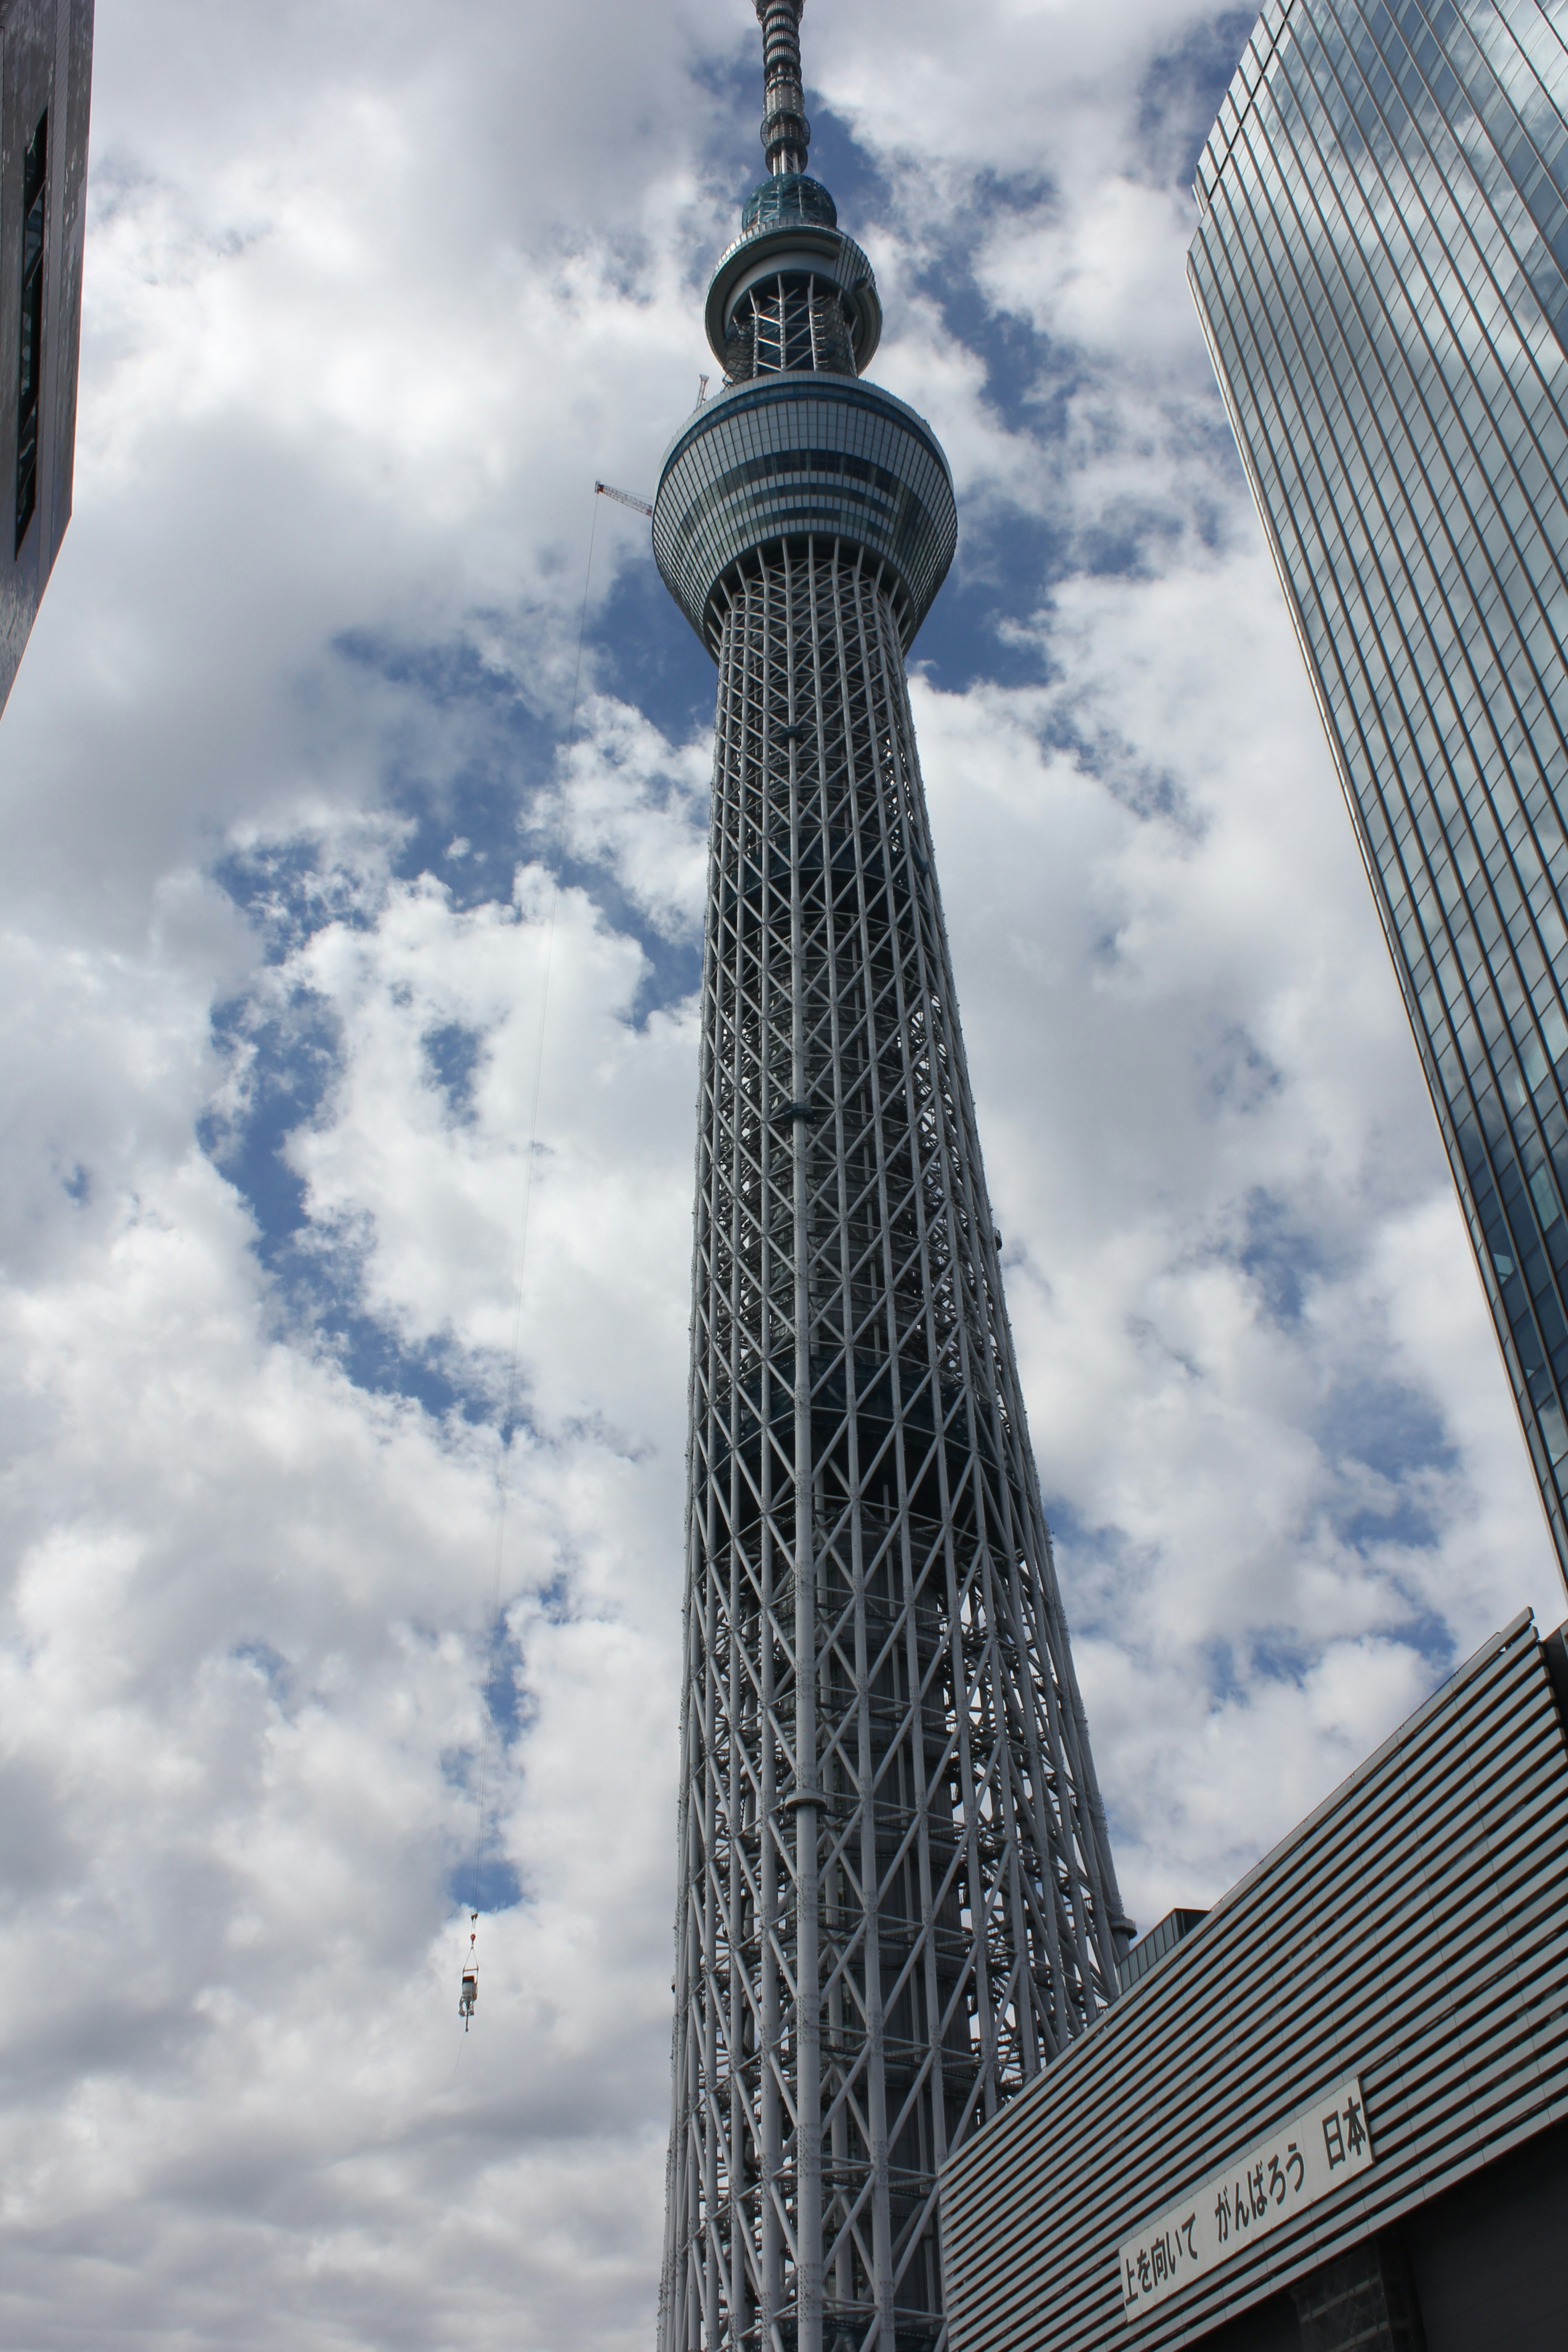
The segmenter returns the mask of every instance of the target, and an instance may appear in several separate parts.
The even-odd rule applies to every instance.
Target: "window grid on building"
[[[1190,279],[1341,772],[1432,1092],[1564,1573],[1568,1575],[1568,834],[1561,818],[1568,769],[1568,81],[1567,16],[1527,0],[1270,0],[1256,27],[1200,163]]]

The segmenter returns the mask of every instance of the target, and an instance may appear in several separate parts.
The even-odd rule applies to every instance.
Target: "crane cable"
[[[552,867],[544,942],[540,1018],[532,1083],[529,1133],[517,1261],[515,1314],[497,1475],[498,1500],[492,1604],[489,1621],[492,1642],[501,1616],[500,1603],[509,1496],[507,1465],[519,1384],[527,1253],[555,925],[560,889],[559,877]],[[464,1975],[478,1979],[474,1953],[481,1901],[480,1871],[489,1801],[489,1785],[494,1716],[486,1696],[474,1842],[470,1871],[470,1947]],[[576,655],[567,746],[568,764],[576,744],[579,694],[598,506],[598,487],[595,483]],[[470,2010],[463,2010],[466,2032]]]

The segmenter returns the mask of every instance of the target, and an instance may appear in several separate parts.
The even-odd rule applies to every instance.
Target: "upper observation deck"
[[[807,370],[763,373],[728,386],[699,409],[677,436],[664,462],[654,508],[652,541],[662,578],[716,659],[721,626],[715,593],[732,568],[771,543],[814,535],[851,542],[889,570],[900,596],[900,627],[906,653],[934,599],[956,551],[957,515],[951,470],[934,434],[914,411],[881,388],[847,375]]]

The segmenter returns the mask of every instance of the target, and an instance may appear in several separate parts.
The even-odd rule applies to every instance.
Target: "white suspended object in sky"
[[[458,2009],[466,2034],[477,2006],[478,1988],[477,1958],[475,1955],[478,1911],[470,1913],[470,1949],[464,1962],[461,1979]]]

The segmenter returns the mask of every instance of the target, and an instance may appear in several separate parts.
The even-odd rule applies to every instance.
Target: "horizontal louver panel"
[[[942,2191],[943,2254],[954,2352],[1068,2352],[1184,2346],[1568,2113],[1568,1942],[1562,1931],[1562,1891],[1568,1863],[1568,1753],[1539,1641],[1524,1617],[1494,1639],[1074,2047],[951,2163]],[[1123,2316],[1118,2245],[1330,2084],[1360,2073],[1377,2162],[1352,2183],[1144,2315]]]

